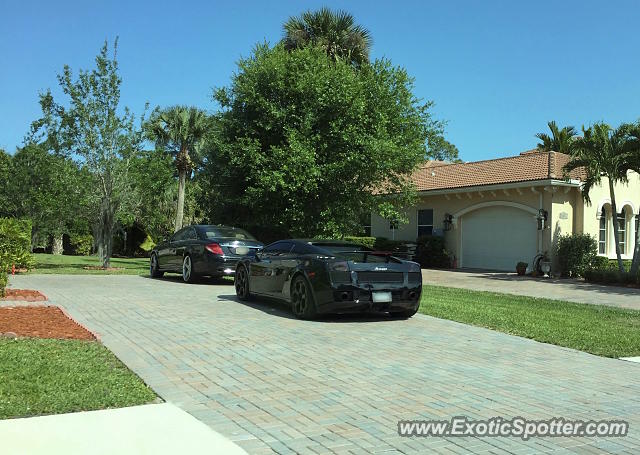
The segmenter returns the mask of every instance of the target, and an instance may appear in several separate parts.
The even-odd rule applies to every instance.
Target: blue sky
[[[211,88],[227,84],[239,57],[249,55],[256,42],[280,40],[282,23],[291,15],[324,5],[348,10],[374,35],[373,57],[385,57],[406,68],[415,79],[417,96],[435,101],[434,115],[448,121],[447,138],[457,145],[465,161],[511,155],[536,146],[535,132],[546,130],[546,121],[554,119],[560,124],[583,125],[602,120],[612,124],[640,119],[640,36],[637,31],[640,1],[545,1],[525,2],[503,1],[405,1],[250,1],[144,2],[28,1],[22,2],[3,0],[0,7],[0,146],[10,152],[20,145],[31,121],[38,117],[37,92],[49,87],[56,89],[56,75],[66,63],[75,69],[92,67],[93,60],[104,40],[120,36],[119,58],[122,78],[122,102],[138,114],[147,100],[154,105],[191,104],[213,111],[217,108],[211,100]]]

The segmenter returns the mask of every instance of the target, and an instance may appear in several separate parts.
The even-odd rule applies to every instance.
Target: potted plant
[[[547,252],[545,252],[540,262],[540,267],[543,274],[543,277],[550,277],[551,263],[547,254]]]
[[[528,263],[522,262],[518,262],[516,266],[516,271],[519,276],[524,276],[526,272],[528,265]]]

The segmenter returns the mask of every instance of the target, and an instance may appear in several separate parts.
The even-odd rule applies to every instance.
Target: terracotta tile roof
[[[439,189],[446,189],[541,180],[554,179],[564,180],[562,167],[571,159],[568,155],[556,152],[540,152],[531,150],[517,156],[473,162],[448,164],[429,162],[422,165],[413,174],[411,178],[418,191],[427,191]],[[582,170],[576,170],[568,176],[573,179],[579,179],[582,175]]]

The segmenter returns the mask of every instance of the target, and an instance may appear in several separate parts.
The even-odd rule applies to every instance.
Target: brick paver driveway
[[[190,285],[130,276],[76,276],[35,275],[14,277],[14,287],[40,289],[56,304],[64,306],[72,316],[100,334],[104,343],[163,397],[186,410],[251,453],[507,453],[597,453],[601,451],[636,454],[640,445],[640,364],[599,357],[444,320],[421,316],[405,321],[382,318],[347,317],[315,322],[292,320],[287,312],[272,304],[245,304],[235,301],[232,285]],[[517,438],[401,438],[396,434],[398,419],[447,419],[458,414],[476,418],[524,416],[537,419],[558,416],[580,419],[629,419],[631,432],[627,438],[591,439],[586,438],[534,439],[525,442]]]

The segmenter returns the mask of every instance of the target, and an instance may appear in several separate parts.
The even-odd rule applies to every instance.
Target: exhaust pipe
[[[417,295],[415,291],[411,291],[409,295],[410,299],[414,300],[415,298],[416,300]]]
[[[344,302],[345,301],[349,300],[349,296],[348,292],[344,292],[341,294],[341,298]]]

